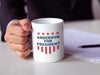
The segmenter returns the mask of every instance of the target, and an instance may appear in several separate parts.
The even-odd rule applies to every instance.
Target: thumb
[[[21,19],[23,20],[19,20],[19,22],[22,27],[25,31],[31,31],[31,27],[32,29],[31,24],[31,23],[29,19]]]

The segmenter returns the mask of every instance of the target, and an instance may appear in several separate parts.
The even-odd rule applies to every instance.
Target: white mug
[[[33,45],[33,56],[35,61],[46,62],[56,62],[61,60],[62,58],[63,60],[64,54],[64,48],[63,33],[63,20],[58,18],[38,18],[40,19],[36,19],[32,21],[32,39],[33,43],[32,41]]]

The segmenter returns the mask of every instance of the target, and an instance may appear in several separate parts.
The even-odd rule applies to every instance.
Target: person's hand
[[[18,56],[22,58],[26,57],[31,53],[29,39],[28,38],[30,34],[31,28],[31,22],[27,19],[21,19],[23,20],[18,20],[14,21],[8,26],[4,37],[6,42],[7,42],[8,46],[14,51],[15,51]]]

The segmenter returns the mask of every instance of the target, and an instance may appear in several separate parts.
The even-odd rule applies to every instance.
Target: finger
[[[27,42],[23,45],[19,44],[9,43],[7,42],[8,45],[10,49],[15,50],[13,51],[18,51],[23,52],[30,48],[30,44],[29,41]]]
[[[24,58],[28,56],[31,52],[31,50],[29,49],[24,52],[15,51],[18,56],[22,58]]]
[[[28,38],[28,36],[22,36],[12,35],[6,34],[5,37],[6,42],[8,42],[18,44],[23,44],[27,42]]]
[[[6,33],[9,34],[14,34],[20,36],[28,36],[30,33],[30,31],[25,31],[19,23],[19,20],[12,22],[7,28],[7,29]]]
[[[23,20],[19,20],[19,22],[22,27],[25,31],[30,31],[31,29],[31,23],[29,19],[21,19]]]

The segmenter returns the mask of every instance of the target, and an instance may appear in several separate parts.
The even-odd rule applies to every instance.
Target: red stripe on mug
[[[45,47],[45,54],[47,54],[47,47]]]
[[[43,47],[41,47],[41,52],[43,52]]]
[[[59,45],[58,44],[57,49],[59,49]]]
[[[39,50],[39,46],[37,46],[38,51]]]
[[[49,47],[49,54],[51,54],[51,47]]]
[[[53,46],[53,52],[55,52],[55,46]]]

